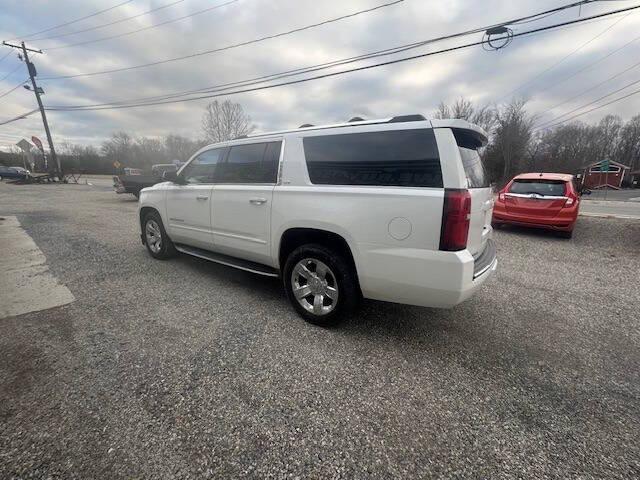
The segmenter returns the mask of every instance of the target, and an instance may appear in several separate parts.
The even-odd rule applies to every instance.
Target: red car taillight
[[[506,193],[503,192],[499,193],[498,197],[499,201],[504,202],[505,200],[505,194]]]
[[[564,207],[568,207],[573,206],[577,199],[572,196],[569,196],[565,202]]]
[[[471,208],[471,196],[469,190],[445,189],[445,193],[440,241],[440,250],[449,251],[457,251],[466,249],[469,229]]]

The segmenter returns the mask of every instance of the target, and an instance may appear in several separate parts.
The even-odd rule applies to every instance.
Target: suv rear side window
[[[276,183],[277,171],[277,166],[282,142],[272,142],[266,143],[261,143],[241,145],[231,147],[227,161],[221,165],[216,177],[216,182],[221,183]]]
[[[481,145],[479,141],[469,132],[461,129],[453,129],[454,134],[459,150],[463,166],[468,183],[468,188],[486,188],[490,187],[490,182],[480,155],[479,156],[478,149]]]
[[[412,129],[307,137],[303,139],[305,155],[310,179],[313,184],[420,187],[443,187],[443,182],[439,156],[435,136],[432,129]]]
[[[565,196],[565,182],[561,181],[539,180],[515,180],[512,184],[509,190],[510,193],[525,194],[535,194],[543,196]]]

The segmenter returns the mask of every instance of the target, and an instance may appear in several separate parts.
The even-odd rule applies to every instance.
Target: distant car
[[[528,173],[515,176],[499,193],[494,206],[492,224],[496,228],[508,224],[553,230],[558,231],[563,237],[571,238],[578,214],[580,202],[580,197],[575,188],[572,175],[552,173]]]
[[[0,164],[0,180],[7,179],[23,179],[30,175],[29,171],[21,167],[7,167]]]
[[[154,164],[151,169],[151,175],[145,175],[143,171],[138,169],[125,168],[125,175],[113,176],[114,188],[117,194],[127,193],[132,194],[138,199],[141,189],[152,186],[163,181],[163,174],[168,171],[176,173],[180,165],[172,164]]]

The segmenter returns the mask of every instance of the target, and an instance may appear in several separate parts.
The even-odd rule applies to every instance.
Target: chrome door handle
[[[196,199],[200,201],[208,200],[209,197],[207,196],[196,196]]]
[[[264,198],[253,198],[249,200],[249,203],[256,205],[261,205],[265,203],[266,203],[267,200]]]

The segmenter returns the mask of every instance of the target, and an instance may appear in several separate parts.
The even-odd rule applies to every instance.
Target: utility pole
[[[46,113],[40,96],[43,91],[36,83],[37,72],[34,64],[30,62],[28,52],[43,54],[41,50],[31,49],[26,47],[24,42],[21,42],[21,45],[16,45],[3,41],[3,45],[22,50],[24,60],[26,64],[31,82],[41,114],[47,139],[50,150],[50,154],[52,162],[50,162],[50,170],[52,165],[58,176],[61,176],[63,172],[58,158],[56,154],[46,115]]]

